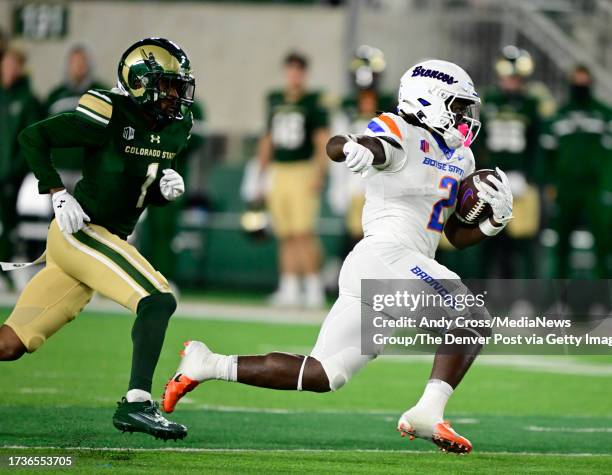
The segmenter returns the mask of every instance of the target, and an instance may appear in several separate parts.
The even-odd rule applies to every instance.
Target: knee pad
[[[148,296],[141,299],[138,305],[137,310],[137,315],[150,314],[158,318],[164,318],[169,319],[175,311],[177,307],[177,302],[172,293],[157,293]],[[148,311],[153,309],[155,311]]]
[[[360,348],[348,347],[333,355],[324,357],[312,356],[320,361],[327,376],[331,390],[336,391],[346,384],[352,377],[355,374],[370,361],[376,357],[372,355],[362,355]]]

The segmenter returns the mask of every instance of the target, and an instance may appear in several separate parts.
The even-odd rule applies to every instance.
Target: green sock
[[[159,293],[144,298],[138,303],[137,316],[132,329],[133,350],[131,375],[129,389],[138,389],[151,393],[152,380],[162,347],[168,322],[176,308],[176,301],[171,293]]]

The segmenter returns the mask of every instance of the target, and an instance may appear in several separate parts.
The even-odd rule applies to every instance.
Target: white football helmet
[[[405,73],[401,79],[398,97],[398,112],[407,115],[413,115],[423,124],[441,134],[447,146],[453,149],[458,148],[464,144],[468,146],[475,140],[481,125],[479,118],[480,99],[474,87],[472,79],[462,68],[453,63],[440,60],[428,60],[416,64]]]

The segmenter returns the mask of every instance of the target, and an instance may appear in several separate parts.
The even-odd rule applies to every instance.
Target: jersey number
[[[443,232],[444,222],[440,219],[444,208],[451,207],[455,204],[458,191],[458,182],[455,178],[448,176],[444,176],[440,181],[439,188],[448,190],[449,193],[447,198],[439,200],[434,204],[427,227],[428,229],[439,232]]]
[[[272,120],[272,142],[277,147],[289,150],[294,150],[298,148],[303,144],[305,137],[305,116],[298,112],[280,112],[275,114]]]
[[[138,200],[136,204],[136,208],[141,208],[143,207],[147,191],[149,187],[155,180],[159,167],[159,163],[152,163],[148,165],[147,171],[146,178],[144,182],[141,187],[141,193]]]

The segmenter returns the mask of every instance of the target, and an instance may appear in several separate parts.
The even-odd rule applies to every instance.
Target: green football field
[[[173,415],[174,419],[189,426],[189,435],[183,442],[160,442],[141,434],[128,435],[117,432],[110,423],[115,403],[125,391],[129,371],[131,318],[127,315],[85,312],[37,351],[17,362],[0,364],[0,473],[26,473],[7,468],[7,455],[72,455],[76,463],[69,473],[118,472],[123,473],[243,472],[386,473],[422,471],[426,473],[612,473],[612,362],[607,358],[565,357],[482,358],[468,375],[447,406],[447,416],[457,429],[474,443],[474,452],[468,456],[445,455],[425,441],[408,442],[395,432],[396,420],[420,395],[430,369],[428,358],[379,358],[336,394],[319,394],[272,391],[221,382],[206,383],[188,396]],[[181,314],[172,321],[154,385],[159,396],[166,378],[174,372],[183,340],[191,338],[203,339],[216,351],[227,353],[261,353],[273,350],[306,353],[316,338],[319,325],[193,319]]]

